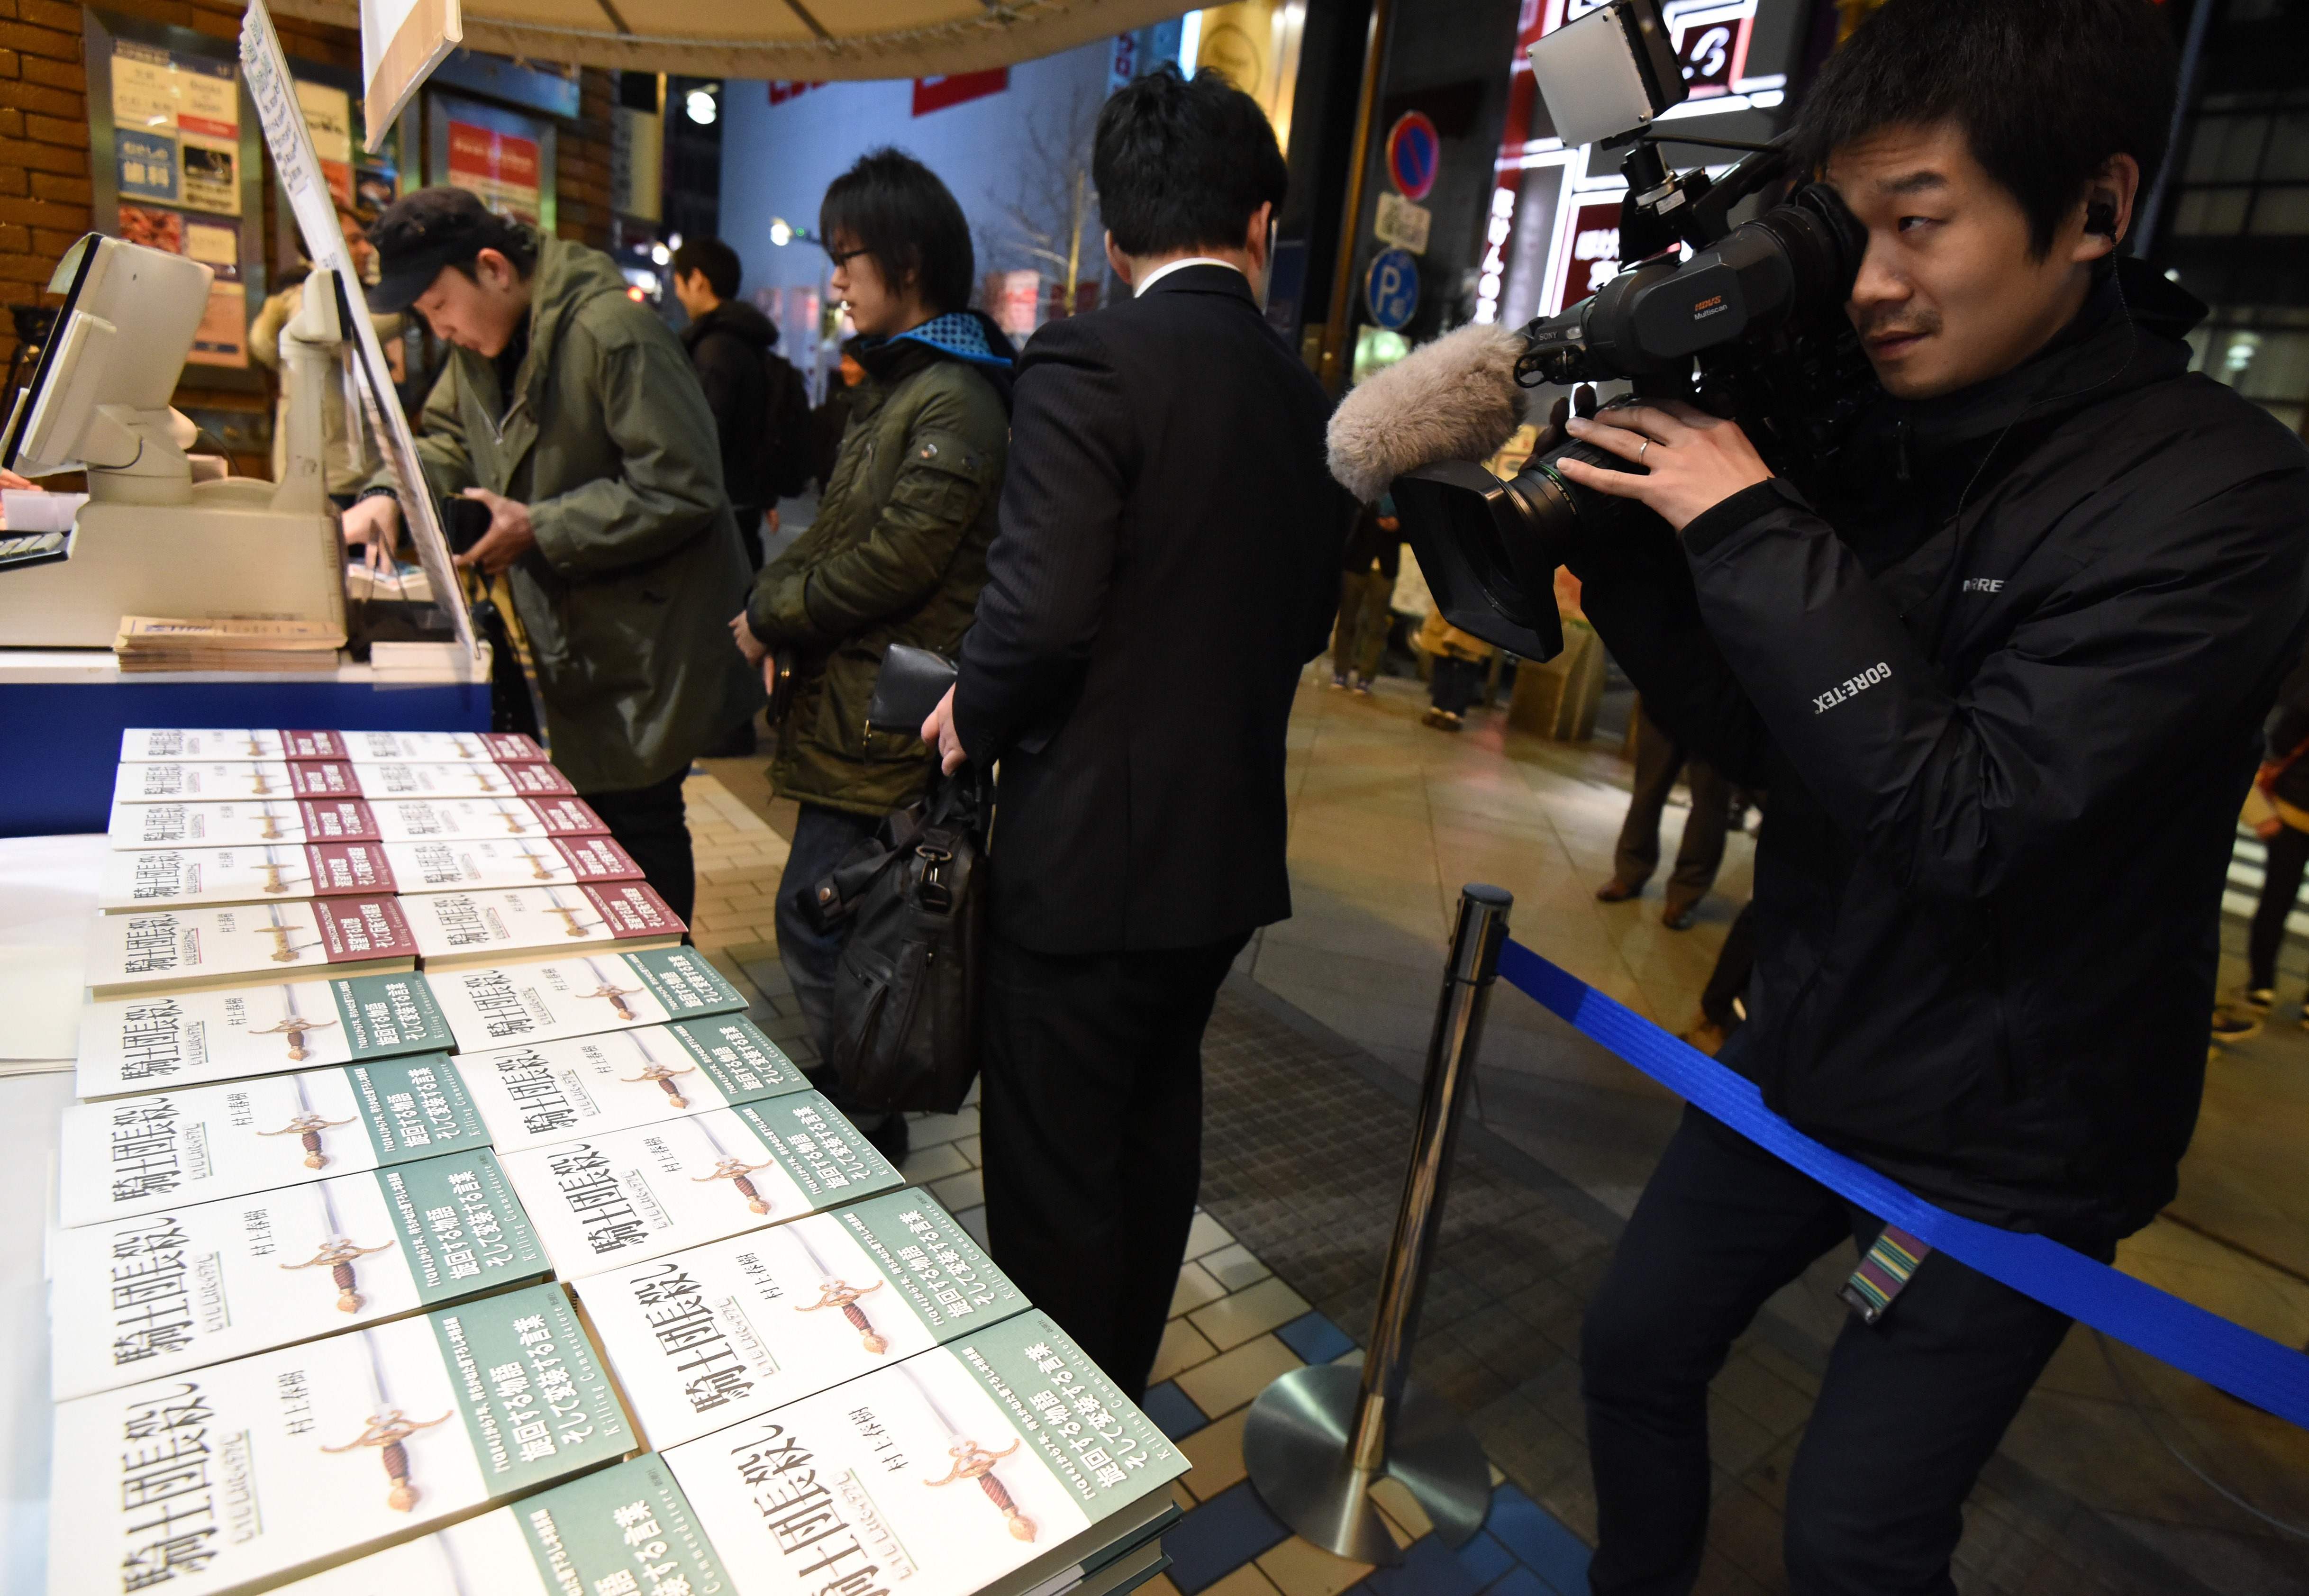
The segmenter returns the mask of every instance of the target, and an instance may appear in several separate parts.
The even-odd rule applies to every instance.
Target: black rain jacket
[[[1670,536],[1594,539],[1572,557],[1586,609],[1662,723],[1739,780],[1773,792],[1755,865],[1756,958],[1743,1064],[1771,1107],[1804,1131],[1961,1215],[2098,1251],[2144,1224],[2172,1197],[2201,1095],[2223,878],[2264,714],[2302,648],[2309,600],[2309,449],[2269,415],[2188,366],[2184,333],[2204,307],[2131,261],[2100,282],[2078,323],[2014,373],[1937,401],[1883,404],[1860,453],[1876,462],[1865,496],[1820,495],[1828,520],[1782,479],[1742,492]]]

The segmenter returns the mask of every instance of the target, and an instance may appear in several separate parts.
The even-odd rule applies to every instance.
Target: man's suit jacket
[[[1337,565],[1352,508],[1325,469],[1326,395],[1302,362],[1265,321],[1243,276],[1230,267],[1199,264],[1169,273],[1137,299],[1045,325],[1025,348],[1017,369],[1009,465],[977,618],[963,646],[954,721],[972,761],[1001,764],[990,865],[996,932],[1040,952],[1098,952],[1196,946],[1289,917],[1284,736],[1302,666],[1325,646],[1337,601]]]

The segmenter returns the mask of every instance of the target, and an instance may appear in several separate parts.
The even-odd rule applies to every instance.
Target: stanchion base
[[[1315,1365],[1277,1377],[1254,1402],[1246,1422],[1241,1446],[1249,1477],[1268,1509],[1307,1540],[1345,1558],[1371,1564],[1397,1565],[1402,1557],[1367,1493],[1379,1476],[1353,1470],[1346,1460],[1350,1431],[1361,1384],[1361,1370],[1352,1365]],[[1456,1411],[1422,1387],[1406,1385],[1402,1407],[1389,1428],[1387,1473],[1400,1480],[1427,1513],[1441,1540],[1457,1548],[1479,1531],[1489,1509],[1490,1464]]]

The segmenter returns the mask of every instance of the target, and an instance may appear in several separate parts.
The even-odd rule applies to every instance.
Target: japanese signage
[[[532,226],[538,223],[540,212],[540,150],[536,141],[453,119],[448,125],[448,182],[476,194],[492,210]]]

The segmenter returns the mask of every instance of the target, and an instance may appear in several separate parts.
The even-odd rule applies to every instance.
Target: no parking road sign
[[[1399,117],[1389,131],[1386,146],[1387,167],[1391,183],[1406,198],[1415,202],[1423,200],[1433,188],[1440,165],[1440,136],[1434,124],[1423,112],[1411,111]]]
[[[1373,258],[1367,272],[1365,287],[1366,303],[1373,324],[1388,331],[1400,331],[1414,315],[1419,302],[1419,276],[1415,259],[1402,248],[1388,248]]]

